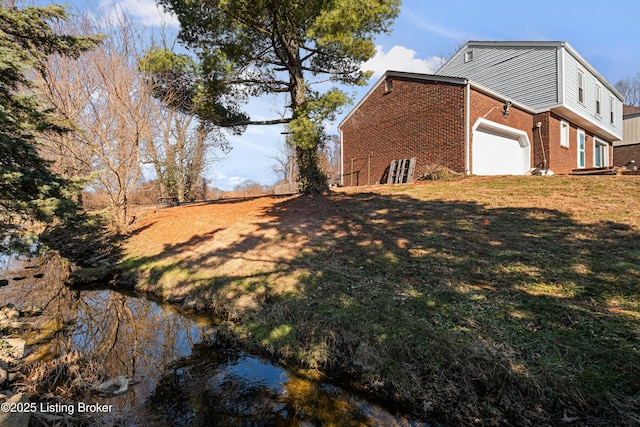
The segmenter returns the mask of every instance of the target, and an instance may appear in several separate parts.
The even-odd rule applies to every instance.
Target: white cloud
[[[470,40],[471,35],[453,28],[446,27],[442,25],[426,20],[420,15],[407,8],[402,11],[408,18],[411,21],[420,28],[427,31],[440,36],[455,40],[458,43],[463,43],[468,40]],[[487,39],[487,37],[480,35],[473,35],[473,39]]]
[[[101,7],[105,12],[105,16],[114,17],[121,13],[130,18],[131,18],[145,26],[155,26],[178,27],[179,23],[175,15],[166,11],[153,0],[102,0]]]
[[[247,178],[246,178],[239,176],[234,176],[228,179],[228,185],[232,188],[243,183],[247,181]]]
[[[430,74],[434,73],[444,62],[445,58],[434,56],[424,59],[416,58],[416,51],[397,45],[393,46],[388,52],[384,52],[383,46],[379,45],[376,48],[376,53],[374,57],[364,63],[361,68],[364,70],[370,70],[374,72],[374,77],[378,77],[388,70],[411,72]]]

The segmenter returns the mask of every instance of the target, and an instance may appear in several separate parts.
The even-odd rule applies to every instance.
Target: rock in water
[[[8,365],[2,361],[0,361],[0,386],[1,388],[8,379]]]
[[[29,411],[16,411],[10,412],[0,411],[0,426],[23,427],[28,427],[31,414]],[[12,396],[6,400],[6,403],[13,406],[20,404],[28,408],[29,401],[29,397],[21,393]]]
[[[128,390],[131,381],[129,377],[125,376],[117,376],[102,383],[96,386],[96,390],[107,395],[111,396],[115,396],[123,394]]]

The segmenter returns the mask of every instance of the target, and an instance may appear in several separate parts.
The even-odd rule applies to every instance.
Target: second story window
[[[615,124],[615,102],[613,97],[611,97],[610,100],[610,122],[611,124]]]
[[[584,105],[585,92],[584,94],[585,80],[585,76],[584,71],[579,69],[578,72],[577,76],[578,90],[578,102],[583,103]]]
[[[601,106],[602,94],[602,90],[601,86],[597,85],[596,86],[596,90],[595,94],[596,100],[596,113],[597,115],[601,115]]]

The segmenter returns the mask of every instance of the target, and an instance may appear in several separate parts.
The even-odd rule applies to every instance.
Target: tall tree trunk
[[[323,132],[313,132],[314,137],[307,136],[305,140],[296,139],[296,135],[294,135],[294,143],[296,147],[296,158],[298,166],[300,189],[304,195],[322,194],[328,190],[328,185],[326,177],[321,171],[318,152],[321,144],[320,136]],[[299,48],[289,49],[290,66],[289,69],[289,76],[291,84],[291,106],[293,113],[293,120],[302,119],[301,114],[307,114],[304,105],[306,101],[306,97],[303,70],[301,65]]]

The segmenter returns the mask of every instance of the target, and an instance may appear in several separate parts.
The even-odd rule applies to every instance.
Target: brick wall
[[[341,126],[343,138],[343,182],[344,186],[373,184],[380,182],[384,177],[391,161],[397,159],[416,157],[415,177],[425,170],[426,165],[435,164],[447,167],[455,171],[463,173],[465,156],[464,137],[464,85],[460,85],[403,78],[394,78],[392,90],[387,91],[384,82],[375,89]]]
[[[547,147],[548,166],[555,174],[567,174],[578,168],[578,155],[577,151],[578,131],[579,126],[551,112],[546,112],[536,116],[535,120],[543,122],[543,138]],[[594,164],[594,142],[595,134],[580,127],[586,134],[585,155],[585,169],[592,168]],[[569,126],[569,147],[562,147],[560,142],[561,138],[560,122],[564,120]],[[608,157],[610,167],[614,162],[612,161],[613,149],[610,145]],[[597,138],[605,142],[611,142],[599,137]]]
[[[545,112],[537,116],[544,124],[543,129],[543,137],[546,142],[548,162],[548,168],[557,174],[567,174],[577,167],[577,126],[569,121],[563,120],[569,125],[569,143],[568,147],[561,146],[561,123],[563,119],[559,116],[550,112]],[[589,165],[593,160],[590,153],[586,149],[585,153],[586,157],[586,161],[585,165]]]
[[[556,128],[559,136],[559,122],[554,122],[551,118],[549,112],[533,115],[532,125],[533,141],[533,150],[532,167],[540,169],[544,169],[546,160],[546,166],[549,170],[554,160],[552,152],[553,148],[550,135],[554,133],[554,127]],[[535,125],[538,123],[542,124],[539,128]],[[558,147],[559,145],[559,137],[558,139]]]
[[[407,77],[393,77],[393,85],[389,91],[383,81],[347,119],[341,127],[343,138],[343,182],[344,186],[373,184],[386,181],[386,174],[391,160],[416,157],[415,177],[419,177],[427,165],[441,165],[460,173],[465,173],[465,117],[464,104],[465,86],[461,84],[445,83],[426,80],[414,80]],[[503,115],[504,101],[472,89],[470,95],[470,127],[474,125],[480,118],[526,132],[531,146],[531,167],[543,168],[546,156],[547,167],[557,174],[567,174],[577,167],[577,125],[565,120],[570,125],[569,137],[569,147],[561,147],[560,142],[560,125],[562,118],[554,113],[546,112],[534,115],[511,105],[507,118]],[[585,168],[592,168],[594,159],[594,134],[586,130]],[[609,163],[612,164],[613,149],[609,148]],[[473,143],[473,135],[470,131],[471,147]],[[539,121],[541,125],[539,132],[536,125]]]

